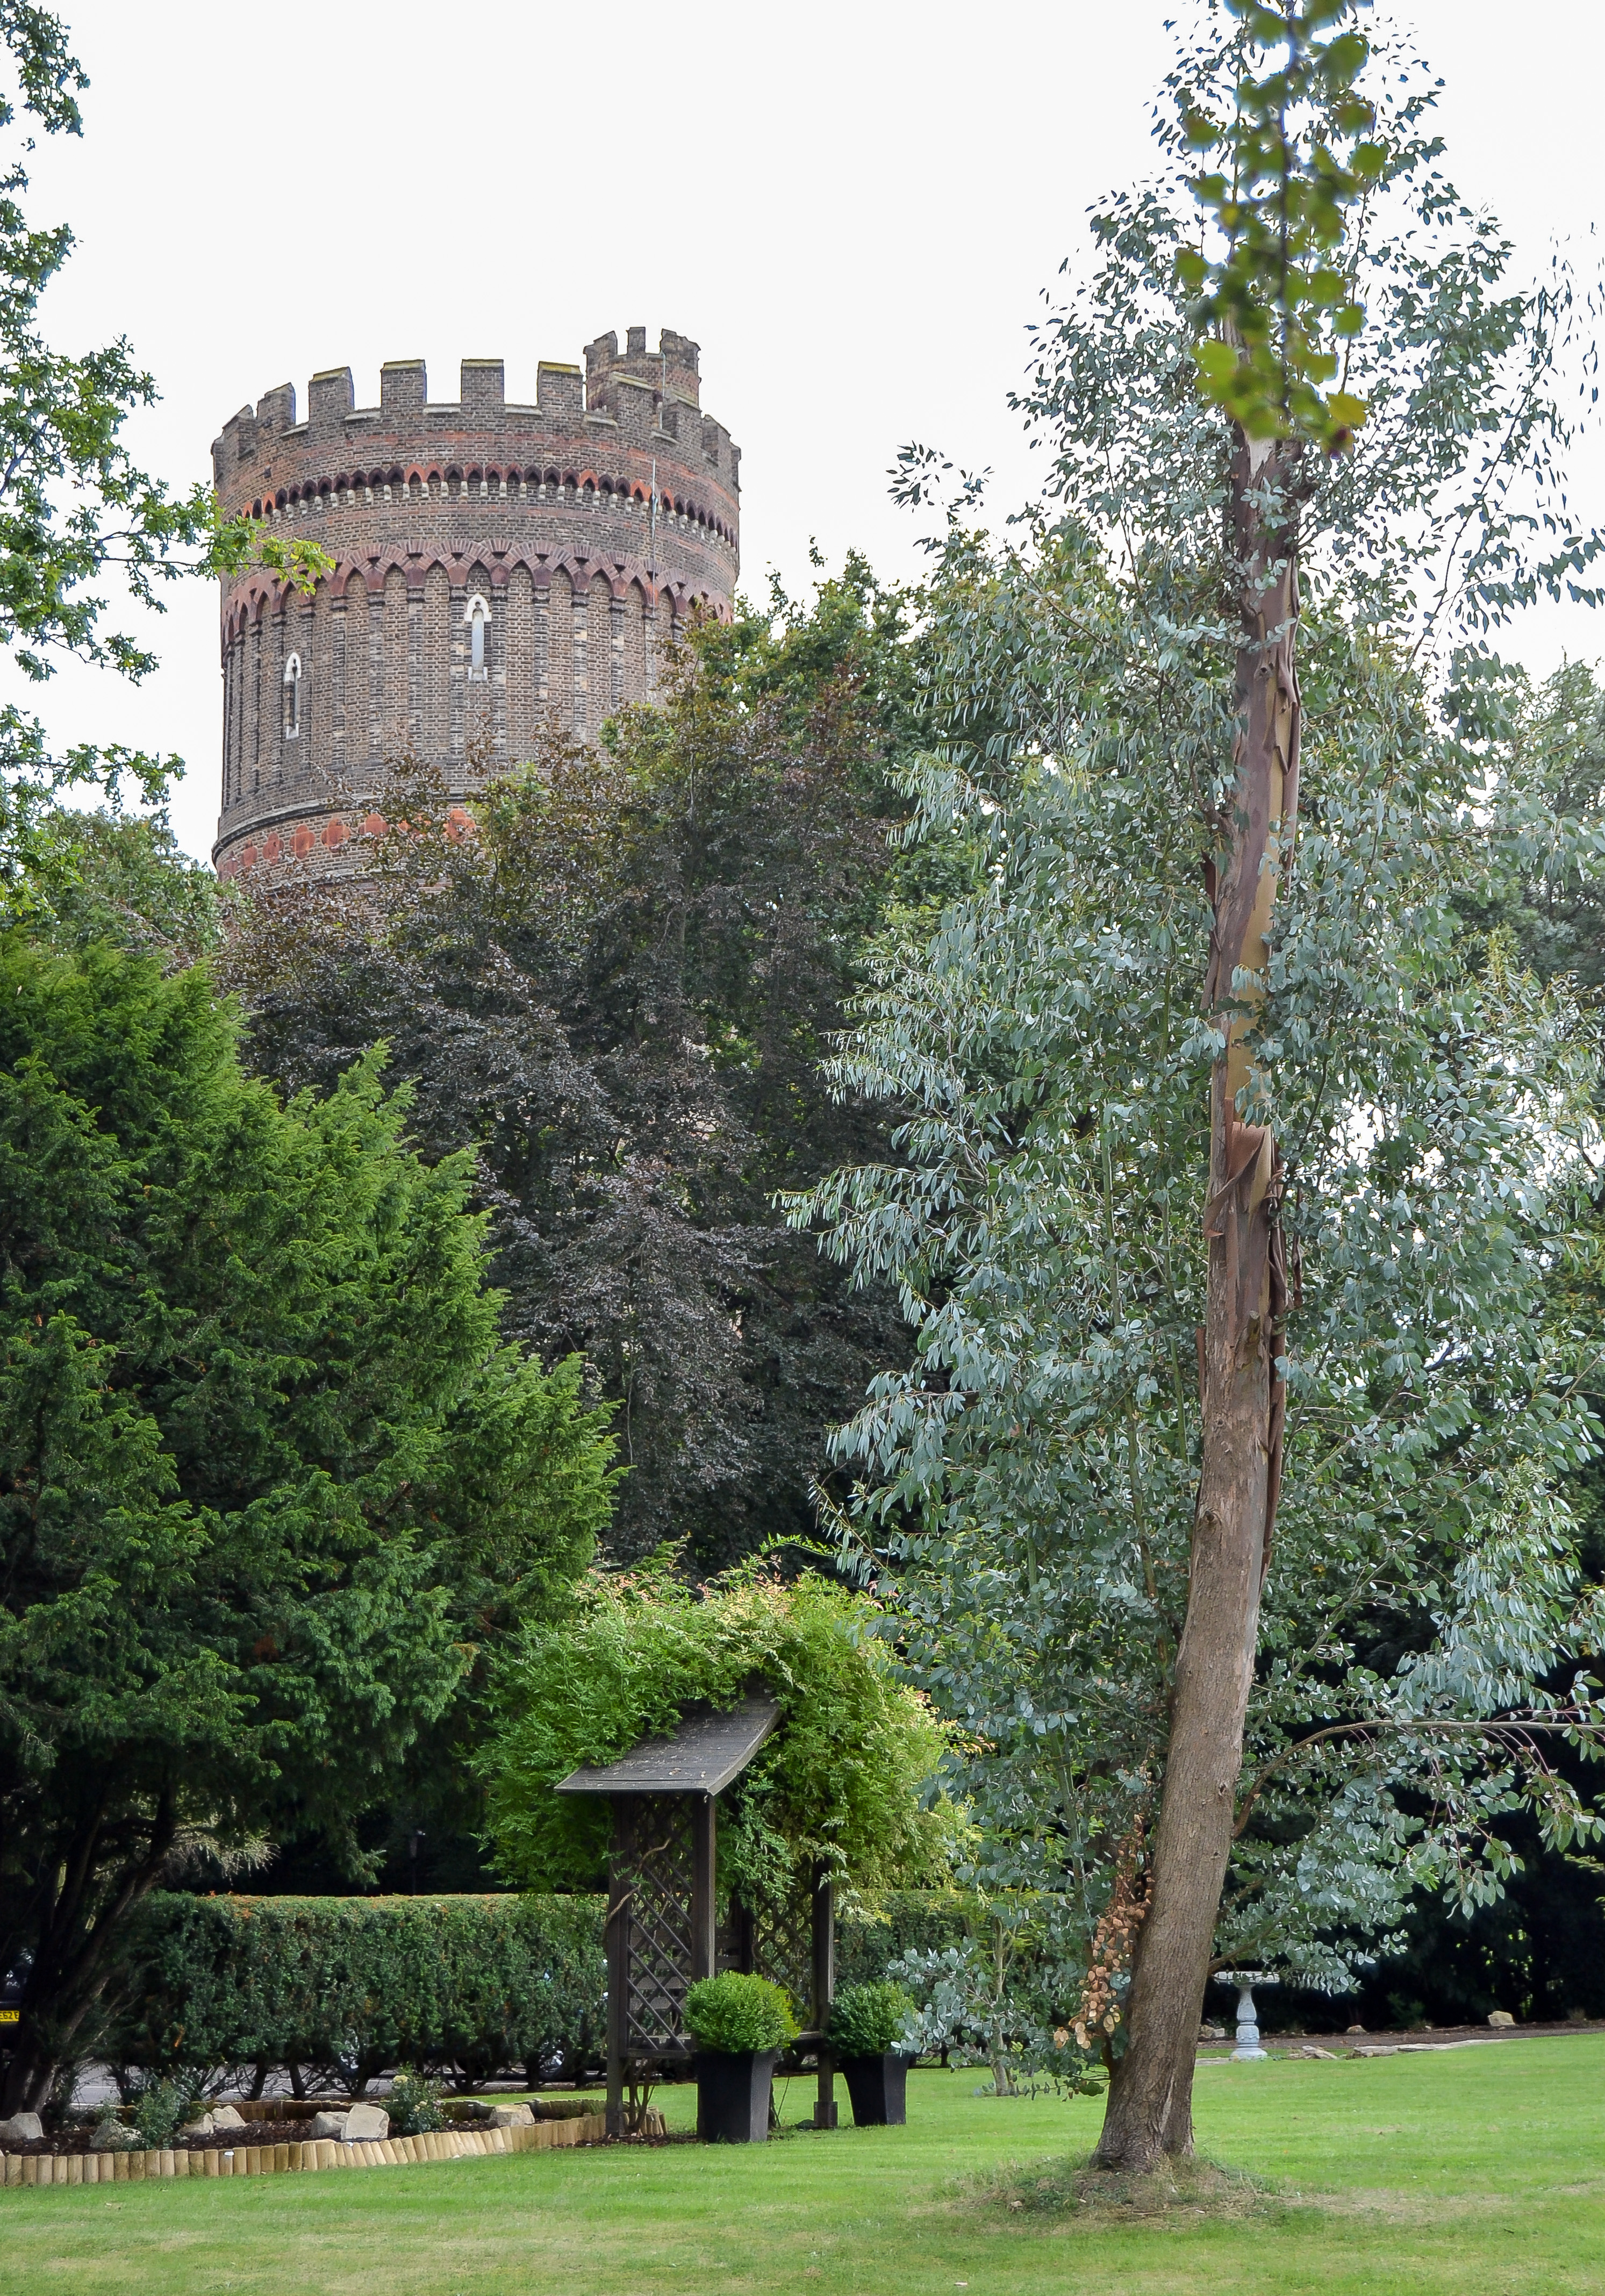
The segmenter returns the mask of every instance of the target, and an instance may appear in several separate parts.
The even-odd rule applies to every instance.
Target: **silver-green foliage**
[[[1426,132],[1429,86],[1396,57],[1373,92],[1389,157],[1352,287],[1371,318],[1345,379],[1371,411],[1351,452],[1303,471],[1305,749],[1297,862],[1282,890],[1256,1032],[1263,1103],[1290,1168],[1283,1218],[1294,1257],[1285,1484],[1262,1622],[1235,1853],[1217,1948],[1336,1985],[1424,1887],[1486,1898],[1507,1862],[1497,1820],[1526,1797],[1560,1841],[1592,1822],[1544,1757],[1587,1711],[1589,1686],[1559,1666],[1597,1636],[1556,1483],[1593,1439],[1577,1390],[1586,1347],[1551,1313],[1552,1281],[1593,1159],[1592,1032],[1561,987],[1542,992],[1501,944],[1466,936],[1456,897],[1515,873],[1593,865],[1586,824],[1560,850],[1550,815],[1499,737],[1504,673],[1485,647],[1489,625],[1538,590],[1578,586],[1598,544],[1568,523],[1558,470],[1570,425],[1557,394],[1568,287],[1512,288],[1497,233],[1459,206]],[[1166,176],[1099,217],[1092,274],[1043,332],[1028,410],[1052,457],[1052,479],[1020,542],[999,550],[965,531],[966,488],[938,540],[930,606],[946,744],[910,775],[918,834],[969,849],[971,890],[940,913],[893,921],[836,1081],[904,1111],[897,1165],[843,1171],[792,1206],[862,1277],[895,1280],[918,1340],[913,1365],[883,1374],[837,1443],[859,1480],[838,1527],[845,1553],[897,1585],[912,1669],[975,1750],[963,1767],[990,1879],[1078,1896],[1085,1959],[1118,1978],[1126,1942],[1100,1935],[1117,1845],[1139,1843],[1161,1776],[1199,1457],[1195,1333],[1203,1318],[1206,1099],[1221,1039],[1200,1016],[1209,920],[1203,872],[1232,782],[1232,576],[1222,531],[1230,430],[1196,389],[1184,248],[1200,238],[1178,125]],[[1173,79],[1178,119],[1228,99],[1236,53],[1209,20]],[[909,449],[903,490],[929,500],[940,480],[936,456]]]

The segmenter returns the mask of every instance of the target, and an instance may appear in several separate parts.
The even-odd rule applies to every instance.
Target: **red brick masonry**
[[[585,738],[615,709],[651,693],[660,647],[694,603],[728,613],[739,565],[739,447],[700,406],[697,344],[667,328],[649,352],[644,328],[631,328],[623,354],[611,332],[587,346],[585,369],[542,362],[534,404],[508,403],[500,360],[464,360],[458,402],[430,404],[422,361],[395,361],[381,369],[380,406],[357,410],[348,368],[315,375],[302,422],[288,383],[230,419],[213,447],[215,482],[225,512],[317,543],[335,560],[335,572],[304,598],[256,568],[222,587],[223,792],[215,862],[222,878],[250,872],[253,882],[359,873],[363,817],[373,811],[386,761],[406,752],[443,770],[455,795],[465,793],[471,755],[490,771],[529,755],[545,724]]]

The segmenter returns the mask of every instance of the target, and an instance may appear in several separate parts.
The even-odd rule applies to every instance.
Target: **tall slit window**
[[[489,617],[488,606],[482,595],[475,594],[468,603],[464,619],[469,634],[469,676],[471,680],[487,680],[486,636]]]
[[[299,655],[292,652],[286,660],[283,672],[283,727],[285,739],[299,739],[301,730],[300,685],[302,676],[302,668]]]

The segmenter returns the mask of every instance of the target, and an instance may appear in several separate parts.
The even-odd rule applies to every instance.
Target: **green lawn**
[[[1418,2296],[1605,2291],[1605,2035],[1378,2060],[1204,2065],[1196,2083],[1200,2151],[1275,2185],[1289,2204],[1251,2220],[1105,2226],[1012,2213],[978,2195],[970,2180],[1004,2166],[1091,2148],[1100,2106],[976,2097],[974,2073],[920,2073],[911,2079],[906,2129],[797,2136],[766,2147],[555,2152],[451,2165],[254,2180],[0,2192],[0,2292],[210,2296],[678,2296],[678,2292],[840,2292],[1108,2296]],[[806,2110],[809,2089],[795,2082],[782,2107],[787,2119]],[[665,2100],[682,2126],[691,2097],[675,2091]]]

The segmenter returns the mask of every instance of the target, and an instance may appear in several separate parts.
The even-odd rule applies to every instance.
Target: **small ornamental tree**
[[[239,1067],[235,1021],[201,966],[163,977],[157,960],[98,944],[55,954],[15,932],[0,939],[0,1967],[25,1971],[21,2025],[6,2062],[0,2113],[41,2103],[57,2066],[83,2051],[132,1908],[199,1850],[238,1857],[266,1838],[317,1831],[355,1857],[355,1821],[389,1794],[427,1734],[454,1729],[499,1641],[561,1606],[606,1518],[612,1480],[605,1413],[586,1405],[575,1361],[548,1372],[499,1336],[499,1300],[485,1285],[482,1221],[467,1215],[468,1159],[425,1167],[403,1140],[406,1100],[383,1095],[375,1058],[356,1065],[326,1100],[285,1106]]]
[[[1277,7],[1211,7],[1167,85],[1167,175],[1109,206],[1088,282],[1044,332],[1028,410],[1052,442],[1054,477],[1025,547],[988,554],[953,512],[932,586],[933,712],[948,742],[910,778],[928,832],[970,841],[976,887],[926,931],[889,933],[838,1079],[903,1110],[899,1162],[845,1171],[794,1207],[865,1277],[896,1280],[920,1338],[913,1370],[883,1374],[839,1443],[863,1475],[841,1540],[898,1595],[908,1660],[975,1752],[963,1767],[989,1875],[1079,1900],[1083,2000],[1074,2025],[1112,2070],[1101,2160],[1136,2170],[1190,2147],[1193,2043],[1211,1966],[1267,1961],[1336,1985],[1423,1886],[1470,1903],[1498,1888],[1500,1814],[1529,1799],[1557,1841],[1593,1821],[1544,1756],[1556,1733],[1591,1741],[1590,1686],[1562,1662],[1597,1645],[1557,1480],[1587,1453],[1586,1335],[1549,1312],[1578,1191],[1593,1185],[1592,1036],[1572,1006],[1463,925],[1462,889],[1591,857],[1597,832],[1557,823],[1522,755],[1503,738],[1488,627],[1541,589],[1582,596],[1600,544],[1568,519],[1558,472],[1568,433],[1552,379],[1570,308],[1564,274],[1531,296],[1503,285],[1508,250],[1455,201],[1425,128],[1432,90],[1406,55],[1374,71],[1346,0]],[[938,479],[934,455],[909,449],[903,490],[922,500]]]

